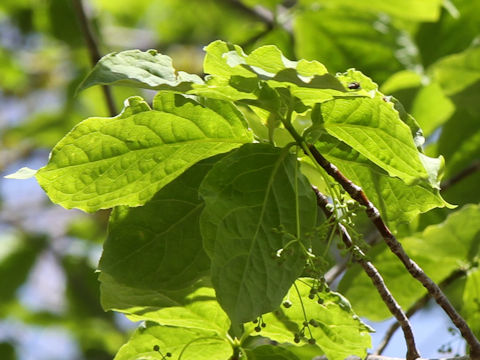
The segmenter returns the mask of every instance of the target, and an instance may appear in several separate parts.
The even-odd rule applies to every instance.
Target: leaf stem
[[[90,59],[93,67],[99,61],[101,57],[97,41],[92,30],[81,0],[72,0],[74,6],[76,11],[77,17],[79,21],[81,30],[85,39],[86,44],[90,55]],[[114,103],[113,96],[111,90],[108,86],[104,85],[102,89],[107,107],[111,117],[116,116],[118,113],[116,107]]]
[[[344,188],[348,192],[351,197],[366,208],[366,214],[382,236],[385,242],[392,252],[398,257],[410,274],[422,284],[450,318],[455,325],[460,331],[462,335],[469,345],[472,359],[476,360],[480,359],[480,343],[466,322],[455,309],[437,284],[430,279],[425,273],[406,253],[402,246],[390,230],[383,220],[379,212],[360,187],[352,182],[341,173],[336,166],[331,163],[322,156],[315,146],[309,145],[309,149],[313,155],[318,164]]]
[[[372,263],[366,260],[365,255],[361,249],[355,245],[345,227],[336,220],[334,214],[327,206],[329,203],[327,197],[316,188],[312,186],[317,198],[317,203],[334,227],[336,223],[336,228],[339,235],[347,248],[351,250],[354,256],[354,260],[358,262],[372,281],[382,299],[390,311],[402,328],[407,346],[407,360],[414,360],[420,357],[419,353],[416,347],[414,338],[410,323],[404,312],[387,287],[381,275]]]

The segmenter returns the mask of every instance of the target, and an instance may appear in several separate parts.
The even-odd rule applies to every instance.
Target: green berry
[[[316,342],[316,340],[312,338],[311,337],[308,341],[309,344],[314,345]]]
[[[257,332],[260,332],[261,331],[261,327],[259,326],[257,326],[253,329]]]

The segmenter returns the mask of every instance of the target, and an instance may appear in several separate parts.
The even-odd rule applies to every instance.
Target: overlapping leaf
[[[292,305],[288,308],[282,308],[263,316],[263,320],[267,325],[262,329],[260,334],[279,342],[292,342],[295,333],[299,333],[303,327],[305,321],[310,324],[305,331],[305,337],[315,339],[317,345],[329,360],[342,360],[352,355],[362,358],[366,357],[366,351],[371,345],[371,339],[369,333],[371,329],[361,322],[352,309],[349,303],[340,293],[320,291],[313,300],[308,298],[311,287],[308,279],[295,281],[295,286],[291,288],[286,298]],[[320,298],[323,304],[317,303]],[[316,326],[311,325],[311,319]]]
[[[100,273],[101,287],[101,302],[104,309],[117,311],[126,314],[132,321],[140,321],[149,320],[164,325],[189,328],[210,331],[224,337],[230,326],[229,319],[216,300],[214,290],[205,283],[200,282],[193,286],[179,290],[171,291],[165,291],[154,289],[145,289],[138,287],[124,285],[105,273]]]
[[[363,189],[367,196],[380,211],[384,220],[394,229],[399,225],[411,222],[417,215],[438,207],[451,206],[441,198],[438,190],[424,184],[407,185],[404,181],[391,176],[364,156],[344,143],[328,135],[323,135],[315,145],[326,158],[338,167],[345,176]]]
[[[248,322],[260,315],[273,310],[278,306],[293,282],[300,274],[303,269],[304,263],[300,242],[307,244],[306,233],[313,230],[316,222],[316,206],[315,197],[305,177],[299,173],[295,157],[289,153],[287,149],[279,149],[265,144],[248,144],[219,161],[205,178],[199,191],[207,204],[201,216],[201,229],[205,248],[212,261],[212,281],[215,288],[218,300],[234,323]],[[276,253],[289,243],[282,258],[277,258]]]
[[[222,338],[211,332],[185,327],[173,327],[161,326],[150,321],[143,325],[135,332],[127,343],[121,347],[114,360],[131,360],[138,359],[161,360],[169,359],[180,360],[224,360],[229,358],[232,354],[232,348],[225,338]]]
[[[217,87],[225,90],[227,94],[237,92],[234,99],[252,99],[251,95],[258,93],[261,86],[257,83],[261,80],[267,81],[268,85],[274,88],[282,87],[288,88],[292,95],[297,97],[307,105],[331,98],[335,95],[341,95],[347,92],[336,78],[328,73],[324,65],[316,61],[301,60],[297,62],[287,59],[276,46],[263,46],[253,51],[250,55],[246,55],[241,48],[221,41],[216,41],[205,47],[206,55],[204,65],[204,71],[212,76],[205,86],[195,86],[194,93],[205,95]]]
[[[451,215],[442,223],[427,227],[423,232],[400,240],[403,246],[412,259],[419,264],[432,279],[438,283],[458,269],[473,261],[479,255],[480,209],[479,205],[468,205]],[[401,306],[407,309],[425,293],[425,289],[407,273],[398,259],[382,244],[368,254],[371,259],[384,278],[387,285]],[[370,279],[360,270],[358,265],[354,265],[342,279],[339,288],[350,300],[358,313],[373,320],[381,320],[391,316],[381,299],[374,289]],[[438,265],[441,258],[441,266]]]
[[[90,73],[79,86],[78,91],[88,88],[95,85],[114,85],[129,86],[157,90],[171,89],[173,88],[179,91],[185,91],[191,88],[192,84],[202,84],[203,80],[200,77],[180,71],[177,73],[173,67],[171,58],[165,55],[160,54],[155,50],[149,50],[145,52],[138,50],[129,50],[121,52],[109,54],[101,58]]]
[[[121,205],[136,206],[144,204],[160,189],[200,160],[225,152],[251,141],[252,137],[240,117],[224,118],[218,113],[182,96],[169,93],[160,93],[156,104],[170,104],[150,110],[147,104],[137,98],[131,98],[127,107],[119,116],[112,118],[91,118],[84,121],[77,126],[58,143],[53,150],[48,164],[36,173],[37,180],[47,193],[52,201],[68,208],[79,208],[89,212]]]
[[[429,174],[422,163],[420,156],[412,137],[411,130],[400,118],[398,113],[391,104],[376,98],[340,98],[324,103],[317,107],[317,111],[312,114],[313,130],[317,127],[324,130],[345,143],[393,176],[400,178],[408,184],[413,184],[429,180],[431,187],[438,187],[438,180]]]
[[[213,157],[196,164],[179,177],[159,191],[155,196],[142,207],[115,207],[110,218],[109,232],[100,262],[99,269],[123,284],[142,289],[159,290],[173,290],[186,287],[203,275],[207,274],[210,267],[210,262],[203,249],[199,226],[199,218],[203,205],[198,194],[198,188],[204,176],[213,165],[217,158]]]

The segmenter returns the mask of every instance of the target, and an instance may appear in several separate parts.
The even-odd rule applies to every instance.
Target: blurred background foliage
[[[480,164],[480,0],[377,0],[373,1],[339,0],[84,0],[83,6],[103,54],[132,48],[147,49],[153,48],[172,57],[177,69],[201,75],[203,55],[202,47],[215,39],[221,39],[239,44],[248,52],[261,45],[275,44],[291,59],[305,58],[322,61],[332,73],[355,67],[374,79],[385,93],[397,97],[419,122],[426,137],[426,152],[431,156],[443,155],[446,160],[445,179],[450,179],[465,170],[467,175],[441,192],[449,202],[459,205],[479,202]],[[32,179],[22,182],[0,179],[0,359],[111,359],[127,338],[131,325],[120,317],[103,311],[99,304],[99,291],[95,271],[105,233],[108,214],[103,212],[88,216],[78,211],[67,211],[51,205]],[[74,0],[1,0],[0,8],[0,172],[3,176],[23,166],[38,168],[45,164],[51,147],[77,123],[88,116],[109,116],[101,89],[96,86],[75,96],[76,87],[92,66]],[[448,210],[439,209],[424,215],[403,230],[407,234],[443,220]],[[116,109],[121,109],[123,100],[138,90],[116,87],[113,91]],[[153,95],[146,91],[143,95],[148,99]]]

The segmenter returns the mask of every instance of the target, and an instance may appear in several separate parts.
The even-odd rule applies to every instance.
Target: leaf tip
[[[24,167],[18,170],[14,173],[4,176],[4,178],[11,179],[18,179],[22,180],[27,179],[34,177],[38,170],[31,169],[27,167]]]

